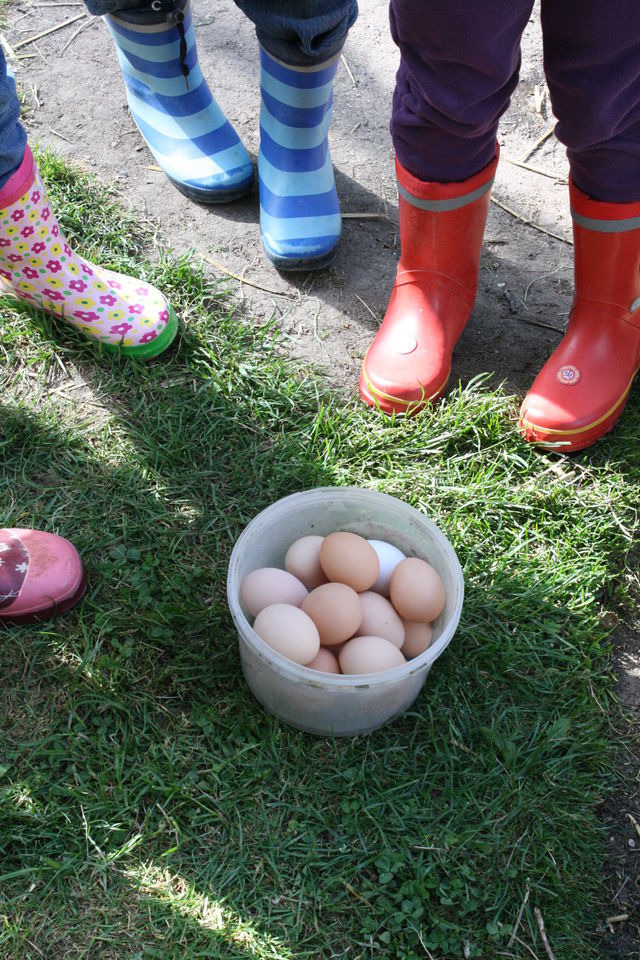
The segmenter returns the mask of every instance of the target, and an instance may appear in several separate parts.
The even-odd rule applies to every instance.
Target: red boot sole
[[[519,431],[526,441],[562,453],[574,453],[590,447],[614,427],[622,415],[637,369],[624,392],[614,406],[603,416],[589,425],[573,431],[567,430],[556,430],[544,427],[526,419],[521,413],[518,426]]]
[[[54,618],[75,606],[82,598],[86,592],[87,584],[87,580],[86,573],[83,566],[81,582],[73,595],[58,603],[54,602],[49,606],[40,610],[20,615],[11,616],[10,614],[5,616],[0,612],[0,625],[22,625],[43,622]]]
[[[361,399],[369,406],[377,408],[383,413],[388,415],[399,414],[410,416],[415,416],[429,405],[434,403],[444,394],[449,380],[450,369],[443,384],[433,395],[419,399],[408,401],[377,390],[371,383],[366,374],[365,365],[363,361],[359,387]]]

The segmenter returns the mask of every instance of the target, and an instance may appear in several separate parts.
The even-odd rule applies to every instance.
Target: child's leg
[[[390,0],[391,33],[401,52],[401,61],[396,80],[391,127],[394,148],[400,164],[421,181],[448,182],[466,180],[493,160],[499,118],[507,108],[517,83],[520,63],[520,39],[531,13],[533,0],[428,0]]]
[[[533,0],[489,0],[481,4],[471,0],[391,0],[391,28],[402,55],[394,97],[391,129],[395,149],[398,180],[401,259],[384,321],[364,359],[360,386],[361,398],[387,412],[415,412],[444,391],[449,376],[452,352],[472,312],[476,294],[482,240],[497,159],[496,140],[498,121],[517,82],[520,37],[530,13]]]
[[[346,35],[357,14],[356,0],[292,0],[288,2],[236,0],[237,5],[254,21],[260,45],[261,75],[260,152],[258,160],[261,238],[267,255],[280,270],[305,270],[323,268],[333,259],[341,232],[341,218],[328,141],[333,102],[333,82]]]
[[[22,125],[19,120],[20,108],[13,77],[8,69],[3,52],[0,46],[0,190],[19,167],[23,157],[26,145],[26,134]]]
[[[62,318],[108,349],[143,358],[157,355],[171,343],[176,333],[176,319],[162,294],[150,284],[94,266],[73,251],[62,234],[19,120],[19,107],[13,80],[8,74],[4,57],[0,49],[0,294],[18,300]]]
[[[631,384],[640,364],[640,28],[635,5],[623,0],[581,0],[570,5],[543,1],[542,10],[546,70],[553,107],[558,120],[557,135],[566,145],[571,168],[570,198],[574,232],[575,296],[566,334],[537,377],[521,410],[521,430],[527,439],[569,451],[586,448],[613,427],[622,412]]]

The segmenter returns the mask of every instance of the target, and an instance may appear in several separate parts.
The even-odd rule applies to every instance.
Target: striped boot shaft
[[[128,103],[134,119],[157,162],[175,186],[190,198],[203,203],[228,202],[246,194],[253,184],[253,168],[244,146],[212,95],[199,66],[190,5],[177,3],[174,13],[127,11],[107,15],[105,19],[115,44],[125,83]]]
[[[333,259],[341,230],[341,218],[328,142],[333,100],[333,83],[339,56],[320,66],[300,68],[283,65],[261,48],[261,80],[260,147],[258,163],[260,194],[260,221],[262,241],[267,255],[278,268],[284,270],[306,270],[324,267]]]

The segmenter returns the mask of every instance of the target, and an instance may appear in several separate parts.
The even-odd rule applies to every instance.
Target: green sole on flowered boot
[[[156,338],[143,344],[129,346],[107,343],[102,344],[103,349],[109,353],[121,353],[128,357],[147,359],[157,356],[170,346],[177,333],[178,326],[176,317],[173,308],[169,306],[169,318],[164,328]]]

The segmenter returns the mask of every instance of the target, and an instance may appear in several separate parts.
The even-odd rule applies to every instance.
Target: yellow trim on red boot
[[[366,370],[366,361],[369,349],[363,360],[362,367],[362,376],[366,384],[374,398],[383,398],[397,404],[402,405],[408,408],[415,405],[420,409],[426,404],[435,402],[443,393],[447,385],[450,376],[451,368],[449,368],[445,379],[435,393],[430,396],[426,396],[423,391],[422,397],[414,400],[406,400],[387,393],[375,387],[368,377]]]
[[[609,411],[593,422],[585,426],[578,428],[563,430],[540,426],[521,416],[519,425],[529,427],[535,431],[562,436],[576,436],[592,430],[611,417],[626,399],[629,393],[634,379],[640,368],[639,366],[634,372],[625,390],[616,403],[611,407]]]

